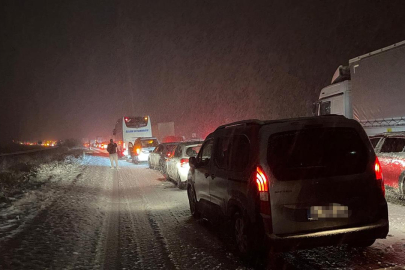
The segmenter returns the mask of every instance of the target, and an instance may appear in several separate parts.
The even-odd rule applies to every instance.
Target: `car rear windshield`
[[[356,131],[351,128],[315,128],[296,131],[280,133],[270,136],[268,143],[268,154],[267,152],[268,163],[275,177],[279,180],[285,180],[312,179],[363,173],[366,168],[368,160],[367,150],[362,140]]]
[[[157,139],[143,139],[142,141],[141,139],[141,144],[143,148],[154,147],[155,147],[159,144],[158,143]]]
[[[175,144],[171,145],[167,145],[165,146],[166,152],[172,152],[177,145]]]

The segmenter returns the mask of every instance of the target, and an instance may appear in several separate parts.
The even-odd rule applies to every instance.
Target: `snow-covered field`
[[[247,269],[251,268],[234,255],[225,228],[219,228],[203,220],[197,221],[190,216],[186,191],[178,189],[173,183],[165,181],[159,173],[149,169],[144,165],[136,165],[120,160],[121,170],[113,170],[109,169],[109,161],[104,153],[97,151],[81,159],[71,158],[55,166],[51,163],[43,166],[36,177],[48,182],[37,189],[26,193],[21,197],[16,199],[6,207],[0,208],[0,269],[209,269]],[[391,232],[386,240],[379,240],[371,247],[363,250],[349,249],[345,247],[330,247],[269,255],[267,262],[262,268],[277,269],[373,269],[400,266],[405,266],[405,208],[399,205],[389,204]]]

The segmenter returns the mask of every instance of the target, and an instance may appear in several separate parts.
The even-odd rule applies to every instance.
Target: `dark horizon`
[[[311,103],[317,100],[320,89],[329,83],[337,66],[347,64],[350,58],[405,40],[405,2],[398,1],[370,3],[366,1],[315,2],[311,5],[303,3],[264,1],[253,4],[248,1],[178,1],[174,2],[158,1],[117,2],[113,1],[68,1],[48,2],[1,1],[0,87],[2,96],[0,115],[0,141],[78,138],[110,134],[117,119],[125,115],[150,115],[152,123],[175,121],[177,135],[187,135],[193,132],[203,136],[220,124],[248,118],[271,119],[311,115]]]

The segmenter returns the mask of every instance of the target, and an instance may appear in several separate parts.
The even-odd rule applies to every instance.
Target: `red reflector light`
[[[184,158],[180,160],[180,166],[183,167],[189,163],[189,159],[185,158]]]
[[[381,189],[384,196],[385,198],[385,187],[383,177],[382,171],[380,163],[378,159],[378,157],[377,156],[375,162],[374,167],[376,178],[376,180],[381,182]]]
[[[261,192],[267,192],[268,190],[268,182],[267,178],[262,169],[258,166],[256,169],[256,183],[258,187],[258,191]]]

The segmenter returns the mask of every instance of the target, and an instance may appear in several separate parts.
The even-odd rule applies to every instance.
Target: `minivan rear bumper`
[[[377,222],[370,224],[361,226],[317,232],[311,233],[282,236],[271,234],[267,234],[268,240],[272,249],[279,250],[290,250],[332,245],[349,243],[358,240],[386,238],[389,230],[389,224],[388,220],[382,219]]]

